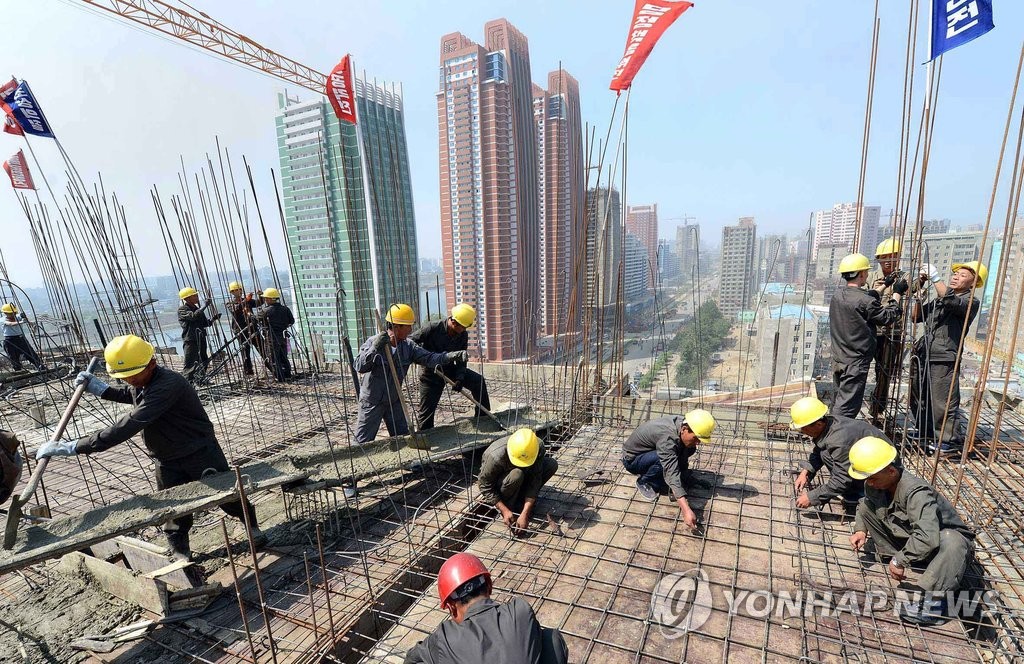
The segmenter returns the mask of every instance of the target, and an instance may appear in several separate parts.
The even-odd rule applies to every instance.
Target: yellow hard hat
[[[808,396],[800,399],[793,404],[790,409],[791,417],[791,429],[796,430],[800,429],[821,419],[828,413],[828,406],[815,397]]]
[[[692,432],[704,443],[710,442],[712,434],[716,426],[716,422],[713,416],[707,410],[699,409],[693,409],[685,414],[684,421]]]
[[[901,241],[895,238],[889,238],[884,240],[877,246],[875,256],[878,257],[897,254],[901,251]]]
[[[838,272],[841,274],[852,273],[856,273],[870,269],[870,262],[867,257],[859,253],[855,253],[844,257],[840,263]]]
[[[179,290],[179,298],[183,300],[194,295],[198,295],[198,291],[194,288],[190,286],[188,286]]]
[[[862,480],[871,477],[887,467],[895,460],[897,453],[896,448],[883,439],[876,437],[867,437],[859,439],[850,449],[849,454],[850,467],[848,472],[851,477]]]
[[[270,287],[263,290],[262,295],[263,299],[280,299],[280,292],[277,288]]]
[[[14,314],[18,311],[16,306],[12,303],[9,302],[4,304],[0,308],[0,312],[7,314]]]
[[[244,290],[242,284],[237,281],[232,281],[229,285],[229,292],[239,291]]]
[[[386,316],[386,321],[395,325],[412,325],[416,322],[414,310],[408,304],[392,304]]]
[[[465,328],[469,328],[474,325],[476,317],[476,312],[473,307],[465,303],[459,303],[452,308],[451,313],[451,317],[457,322]]]
[[[148,366],[154,355],[154,347],[142,338],[134,335],[117,336],[106,345],[104,352],[108,374],[114,378],[123,378],[132,376],[141,372]]]
[[[962,268],[968,269],[976,275],[977,279],[977,288],[982,288],[987,279],[988,269],[985,265],[979,263],[979,261],[972,261],[964,263],[956,263],[951,266],[951,271],[954,273]]]
[[[516,467],[529,467],[535,462],[540,450],[540,440],[531,428],[520,428],[509,437],[507,444],[507,453],[510,460]]]

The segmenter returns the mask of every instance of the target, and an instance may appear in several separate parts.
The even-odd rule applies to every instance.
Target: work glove
[[[928,278],[931,282],[936,283],[940,280],[937,267],[933,265],[927,263],[922,265],[921,270],[921,275]]]
[[[212,307],[213,303],[212,299],[207,299],[204,304],[202,308],[207,308]]]
[[[36,453],[36,460],[40,460],[46,458],[56,456],[71,456],[77,454],[76,447],[78,441],[67,439],[48,441],[40,445]]]
[[[909,284],[906,279],[901,278],[896,281],[893,285],[893,292],[902,296],[909,291]]]
[[[383,352],[386,347],[390,344],[390,337],[387,332],[381,332],[377,337],[374,344],[374,347],[377,352]]]
[[[451,388],[454,391],[458,392],[462,390],[463,388],[463,384],[462,380],[456,380],[453,384]]]
[[[27,321],[28,320],[26,314],[23,312],[19,312],[16,317],[19,320],[23,321]]]
[[[87,392],[96,396],[100,397],[110,385],[99,379],[94,375],[86,371],[83,371],[79,373],[74,381],[74,386],[77,387],[84,384]]]
[[[447,364],[455,364],[453,363],[466,364],[468,361],[468,355],[467,351],[456,351],[447,353]]]
[[[222,314],[218,312],[212,317],[211,321],[215,321],[219,320],[222,316]]]

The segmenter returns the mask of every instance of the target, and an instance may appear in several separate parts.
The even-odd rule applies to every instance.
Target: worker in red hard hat
[[[492,586],[491,575],[480,559],[470,553],[457,553],[444,562],[438,574],[438,591],[442,608],[449,612],[452,620],[444,622],[424,640],[416,644],[406,655],[405,664],[506,663],[560,664],[568,662],[568,647],[559,630],[541,627],[530,605],[518,597],[504,604],[491,600]]]

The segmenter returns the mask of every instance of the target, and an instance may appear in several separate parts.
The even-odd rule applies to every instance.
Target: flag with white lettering
[[[9,160],[3,163],[3,168],[7,173],[14,189],[36,189],[23,153],[20,149],[16,154],[12,156]]]
[[[24,132],[15,118],[11,109],[6,102],[0,101],[0,110],[3,114],[3,123],[2,130],[6,133],[23,136]]]
[[[4,100],[10,110],[9,117],[13,117],[22,130],[29,134],[42,137],[54,138],[52,131],[38,104],[33,96],[27,81],[21,81],[13,92]]]
[[[13,78],[10,81],[0,86],[0,101],[6,102],[12,96],[18,85],[17,79]]]
[[[630,88],[633,79],[653,49],[658,40],[665,31],[683,12],[692,7],[694,3],[684,0],[636,0],[635,7],[623,57],[617,65],[609,88],[618,92]]]
[[[339,120],[356,125],[355,98],[355,92],[353,84],[350,62],[350,55],[346,55],[332,71],[327,78],[325,93],[329,100]]]
[[[932,17],[932,38],[930,59],[934,60],[943,53],[983,35],[994,28],[992,5],[992,0],[933,0]]]

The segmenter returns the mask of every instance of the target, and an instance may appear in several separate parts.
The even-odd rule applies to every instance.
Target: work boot
[[[658,500],[659,495],[656,489],[650,485],[642,481],[639,477],[636,482],[637,490],[640,495],[647,500],[652,502]]]
[[[927,593],[924,598],[901,604],[899,608],[899,617],[903,622],[921,626],[932,626],[942,624],[948,621],[947,610],[947,603],[945,598],[927,598]]]
[[[189,533],[186,531],[166,531],[165,534],[170,550],[170,555],[173,561],[186,561],[191,560],[191,553],[189,541]]]

